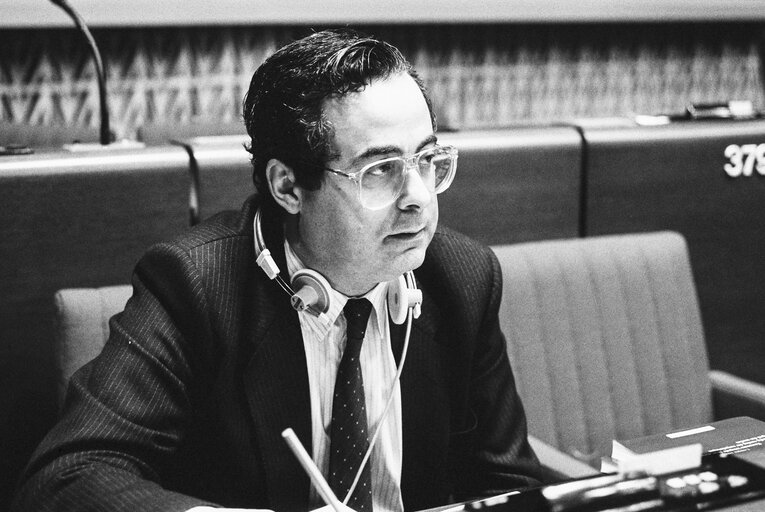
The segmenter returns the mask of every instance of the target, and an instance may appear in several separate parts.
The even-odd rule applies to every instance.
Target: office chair
[[[572,458],[598,468],[601,457],[610,455],[612,439],[626,440],[697,425],[727,417],[746,415],[765,420],[765,387],[720,371],[709,371],[703,330],[685,239],[673,231],[523,243],[493,247],[502,267],[504,284],[500,320],[534,446],[544,464],[568,476],[582,476],[586,468],[564,465]],[[548,452],[559,460],[546,459]]]

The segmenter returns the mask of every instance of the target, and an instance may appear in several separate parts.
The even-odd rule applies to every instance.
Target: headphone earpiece
[[[303,269],[296,272],[291,279],[291,285],[294,292],[290,299],[293,308],[298,311],[303,311],[309,308],[315,313],[320,314],[325,313],[329,311],[330,303],[330,286],[326,279],[319,273],[313,270],[307,269]]]
[[[387,299],[389,314],[394,324],[401,325],[406,321],[408,310],[413,307],[413,316],[416,318],[420,316],[420,305],[422,302],[422,292],[415,286],[413,273],[411,271],[404,275],[388,283],[387,294]]]
[[[421,306],[423,299],[422,291],[417,286],[413,270],[405,274],[408,287],[408,295],[409,307],[413,308],[413,317],[416,319],[420,317],[421,313]]]

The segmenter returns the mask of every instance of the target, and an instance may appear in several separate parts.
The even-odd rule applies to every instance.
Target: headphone
[[[327,323],[326,313],[329,311],[331,298],[331,287],[325,277],[315,270],[307,269],[301,269],[293,275],[289,284],[281,277],[279,269],[266,245],[262,234],[261,221],[261,211],[259,207],[255,214],[253,222],[255,255],[257,264],[264,272],[269,279],[275,280],[284,291],[289,295],[292,307],[299,312],[306,312]],[[409,270],[403,275],[387,283],[387,304],[390,317],[394,324],[400,325],[404,323],[409,315],[419,319],[421,313],[422,291],[417,287],[413,271]]]

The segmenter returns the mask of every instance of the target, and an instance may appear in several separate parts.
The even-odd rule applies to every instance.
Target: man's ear
[[[289,214],[297,214],[301,208],[301,190],[295,185],[295,175],[293,169],[277,159],[270,159],[266,166],[266,177],[270,191],[276,202],[286,210]]]

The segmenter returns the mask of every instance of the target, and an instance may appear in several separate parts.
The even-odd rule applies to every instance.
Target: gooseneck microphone
[[[99,50],[91,33],[81,16],[76,12],[66,0],[49,0],[66,12],[74,22],[78,29],[84,36],[90,49],[95,64],[99,90],[100,112],[100,144],[107,145],[111,142],[111,137],[109,123],[109,116],[107,100],[106,83],[106,77],[102,60]]]

